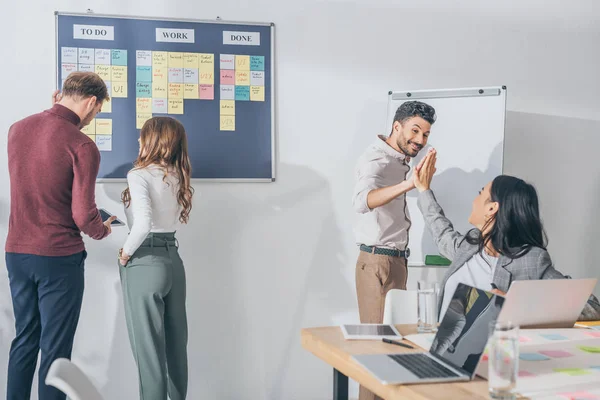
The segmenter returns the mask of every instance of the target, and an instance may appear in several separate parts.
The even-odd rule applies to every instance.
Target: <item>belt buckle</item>
[[[407,258],[407,260],[410,256],[410,248],[406,248],[405,253],[405,258]]]

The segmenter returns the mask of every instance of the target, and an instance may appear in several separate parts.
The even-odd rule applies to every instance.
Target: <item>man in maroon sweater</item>
[[[70,74],[63,86],[62,96],[52,108],[24,119],[11,126],[8,136],[8,155],[11,195],[11,209],[8,234],[5,249],[15,320],[16,336],[11,345],[8,369],[7,400],[29,400],[38,353],[41,349],[41,360],[39,374],[39,400],[66,399],[65,395],[44,383],[50,365],[57,358],[70,358],[81,306],[84,287],[84,262],[86,254],[81,231],[98,241],[111,233],[110,220],[103,223],[95,203],[95,182],[99,168],[100,154],[95,143],[80,131],[100,112],[103,102],[109,99],[105,82],[97,75],[89,71]]]

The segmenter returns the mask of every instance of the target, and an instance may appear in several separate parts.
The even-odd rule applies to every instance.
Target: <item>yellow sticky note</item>
[[[168,52],[164,52],[154,51],[152,53],[152,66],[155,67],[168,67]]]
[[[103,119],[97,118],[96,121],[96,135],[112,135],[112,119]]]
[[[168,55],[168,67],[171,68],[183,68],[183,53],[179,52],[169,52]]]
[[[264,86],[251,86],[250,89],[250,100],[253,101],[264,101],[265,99]]]
[[[168,81],[168,68],[164,67],[153,67],[152,70],[152,82],[163,82],[166,84]]]
[[[184,112],[183,113],[184,107],[183,109],[184,104],[183,99],[169,99],[168,102],[168,113],[171,114],[183,114]]]
[[[125,66],[112,66],[112,81],[125,82],[127,81],[127,67]]]
[[[101,112],[104,113],[111,113],[112,111],[112,101],[108,100],[105,100],[102,105]]]
[[[214,72],[212,71],[206,72],[200,71],[199,82],[201,84],[214,84]]]
[[[197,69],[199,64],[199,54],[197,53],[183,53],[183,67],[189,69]]]
[[[89,137],[95,144],[95,142],[96,135],[92,134],[90,134],[85,136]]]
[[[112,82],[112,97],[115,98],[126,98],[128,95],[127,86],[127,82]]]
[[[168,98],[171,99],[182,99],[184,98],[183,94],[184,84],[174,83],[170,83],[168,86]]]
[[[184,84],[184,99],[199,99],[199,85],[197,84]]]
[[[235,55],[235,68],[237,72],[237,70],[244,71],[250,71],[250,56]]]
[[[220,100],[220,115],[223,116],[234,116],[235,114],[235,101],[233,100]]]
[[[240,71],[236,70],[235,73],[235,85],[240,86],[249,86],[250,84],[250,75],[249,71]]]
[[[95,135],[96,131],[96,126],[95,119],[92,119],[90,123],[86,126],[81,129],[81,133],[82,132],[87,135]]]
[[[210,72],[214,73],[214,54],[200,54],[199,61],[199,70],[202,72]]]
[[[110,80],[112,71],[110,65],[104,65],[96,64],[95,67],[95,73],[100,76],[103,80]]]
[[[137,98],[136,101],[136,114],[147,114],[152,112],[152,99],[150,98]]]
[[[152,82],[152,97],[155,98],[161,98],[166,99],[168,95],[168,86],[167,82]]]
[[[136,116],[136,129],[142,129],[143,126],[146,121],[152,118],[152,114],[150,113],[137,113]]]
[[[220,130],[223,131],[235,131],[235,116],[227,116],[221,115],[220,118]]]

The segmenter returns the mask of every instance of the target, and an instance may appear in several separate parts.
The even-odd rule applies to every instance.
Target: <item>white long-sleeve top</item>
[[[177,192],[179,188],[178,179],[173,173],[169,173],[165,180],[162,168],[157,165],[152,165],[142,169],[134,169],[128,173],[127,178],[131,199],[129,207],[125,207],[126,218],[130,233],[123,247],[123,252],[132,256],[150,232],[175,232],[180,225],[179,218],[181,208],[177,201]]]

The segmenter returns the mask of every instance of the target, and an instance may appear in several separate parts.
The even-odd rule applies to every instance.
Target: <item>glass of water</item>
[[[438,283],[425,281],[418,281],[418,288],[417,292],[418,302],[418,316],[417,329],[418,333],[426,333],[437,332],[437,318],[438,320],[437,312],[439,289]]]
[[[491,398],[504,400],[515,399],[515,392],[519,366],[518,367],[519,353],[519,327],[511,322],[495,322],[490,324],[490,339],[488,343],[489,349],[489,364],[488,379],[489,393]]]

